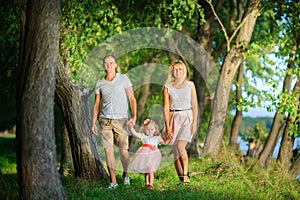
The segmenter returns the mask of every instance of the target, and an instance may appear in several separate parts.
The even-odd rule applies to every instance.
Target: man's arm
[[[131,118],[128,122],[129,127],[133,127],[135,125],[137,117],[136,114],[137,116],[137,107],[136,98],[135,98],[132,86],[126,88],[126,93],[129,99],[130,106],[131,110],[132,117]]]

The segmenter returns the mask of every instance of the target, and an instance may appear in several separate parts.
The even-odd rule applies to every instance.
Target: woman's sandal
[[[189,172],[187,174],[183,174],[183,176],[179,176],[180,181],[183,183],[190,183],[190,179]]]
[[[188,172],[187,174],[183,174],[183,181],[181,182],[186,183],[190,183],[190,177]]]

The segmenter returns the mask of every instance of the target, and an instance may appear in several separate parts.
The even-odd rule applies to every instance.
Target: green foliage
[[[280,53],[280,56],[286,56],[290,54],[291,46],[297,41],[299,41],[300,37],[299,32],[300,34],[299,16],[300,4],[299,2],[291,1],[276,1],[271,3],[275,6],[274,7],[275,15],[274,15],[277,20],[281,22],[281,28],[280,26],[281,33],[279,37],[283,42],[279,49]]]
[[[62,57],[65,63],[70,65],[71,71],[74,79],[76,78],[76,74],[78,70],[82,67],[84,61],[92,49],[96,47],[99,43],[109,36],[121,32],[121,28],[122,20],[117,17],[118,12],[118,8],[110,1],[71,1],[63,1],[62,8],[62,15],[61,34],[60,49]]]
[[[171,2],[163,1],[163,3],[161,4],[163,19],[165,19],[164,23],[166,28],[170,28],[178,31],[182,30],[183,24],[184,24],[186,20],[191,19],[195,16],[196,13],[201,13],[200,22],[202,25],[204,22],[204,17],[203,10],[196,0],[191,0],[182,1],[178,0],[172,0]]]
[[[248,129],[246,135],[243,135],[242,138],[244,141],[251,142],[256,142],[261,141],[259,142],[264,143],[266,140],[268,136],[268,133],[263,125],[257,122],[254,129]]]
[[[290,135],[291,135],[296,138],[299,133],[299,120],[300,114],[298,108],[298,104],[299,98],[298,100],[297,96],[300,91],[294,92],[285,91],[281,93],[278,94],[278,88],[277,84],[273,83],[272,87],[272,91],[263,91],[264,94],[266,98],[269,102],[272,102],[272,104],[266,107],[270,112],[274,109],[279,113],[284,115],[287,116],[293,117],[296,119],[295,121],[290,123],[289,128]]]
[[[0,25],[1,29],[0,30],[0,83],[0,114],[1,112],[0,121],[0,130],[9,129],[15,123],[16,117],[16,91],[17,79],[19,44],[20,24],[19,15],[20,9],[11,1],[0,1],[0,19],[1,17]]]
[[[248,107],[256,107],[256,105],[254,101],[253,102],[253,98],[252,100],[248,100],[242,97],[239,100],[239,102],[237,102],[237,109],[240,111],[248,112]],[[259,107],[260,103],[260,102],[258,102],[257,104]],[[247,98],[249,97],[248,95]]]
[[[243,137],[243,138],[247,138],[248,137],[248,133],[254,132],[259,129],[263,131],[261,132],[267,132],[268,134],[270,130],[273,122],[273,118],[269,117],[259,117],[255,118],[249,117],[243,117],[241,124],[239,128],[239,135]]]
[[[245,69],[245,73],[243,85],[243,96],[238,104],[238,109],[246,111],[247,107],[261,107],[265,100],[264,94],[260,92],[262,88],[258,87],[260,85],[270,80],[279,75],[273,68],[275,62],[272,55],[273,55],[276,49],[278,42],[276,38],[279,33],[278,25],[274,16],[274,12],[272,8],[266,7],[260,15],[257,20],[256,25],[254,29],[252,40],[247,49],[243,54],[244,60]]]

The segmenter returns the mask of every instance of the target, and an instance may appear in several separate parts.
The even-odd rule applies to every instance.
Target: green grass
[[[214,159],[210,157],[190,159],[191,184],[181,184],[176,176],[173,164],[165,165],[157,171],[155,175],[154,190],[145,189],[144,176],[139,174],[130,173],[131,181],[131,186],[124,186],[122,183],[121,171],[117,171],[117,177],[119,184],[118,190],[110,191],[106,189],[109,184],[109,180],[104,180],[94,181],[69,177],[61,177],[62,183],[69,199],[89,199],[93,200],[102,199],[153,199],[157,200],[164,199],[215,199],[219,200],[252,199],[266,200],[273,199],[279,200],[294,199],[292,200],[300,199],[300,184],[296,181],[295,177],[291,176],[274,161],[272,161],[268,169],[264,169],[253,166],[254,161],[249,160],[246,166],[239,163],[238,158],[233,155],[229,150],[224,150],[219,159]],[[0,168],[3,175],[0,185],[0,199],[18,199],[18,189],[16,177],[14,142],[14,138],[5,138],[0,135]]]
[[[11,134],[1,134],[0,137],[0,169],[2,173],[15,173],[16,171],[16,161],[15,135]]]

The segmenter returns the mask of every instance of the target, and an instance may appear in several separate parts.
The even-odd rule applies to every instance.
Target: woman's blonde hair
[[[142,126],[141,127],[140,131],[144,133],[145,132],[144,130],[146,127],[151,125],[155,127],[156,131],[154,134],[154,136],[158,136],[160,135],[159,128],[157,124],[154,120],[149,119],[145,119]]]
[[[167,79],[166,84],[170,84],[173,85],[175,81],[175,78],[173,74],[173,68],[178,65],[180,65],[184,67],[184,76],[182,81],[186,81],[189,80],[189,69],[187,65],[182,61],[181,60],[177,60],[172,62],[169,68],[168,78]]]

